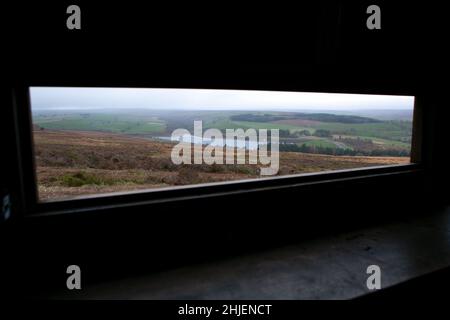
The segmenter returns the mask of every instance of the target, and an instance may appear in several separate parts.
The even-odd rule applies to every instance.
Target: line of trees
[[[280,120],[300,119],[305,120],[309,120],[323,122],[333,122],[354,124],[365,123],[378,123],[383,121],[366,117],[350,115],[339,115],[327,113],[291,113],[289,114],[243,114],[233,115],[229,118],[233,121],[239,121],[262,122],[270,122]]]
[[[291,132],[290,130],[286,129],[279,129],[279,135],[280,137],[289,138],[293,138],[305,136],[327,137],[329,138],[333,136],[332,135],[331,131],[323,129],[318,129],[312,134],[309,130],[303,129],[305,130],[295,131]]]
[[[410,155],[410,151],[403,149],[377,149],[368,151],[349,149],[351,148],[337,148],[318,146],[309,146],[305,144],[300,145],[294,144],[279,144],[279,151],[284,152],[292,152],[311,153],[315,154],[336,155],[361,156],[386,156],[405,157]]]

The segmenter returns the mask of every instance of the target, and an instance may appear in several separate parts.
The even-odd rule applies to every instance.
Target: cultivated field
[[[204,129],[215,128],[225,132],[226,129],[279,129],[280,137],[280,151],[335,155],[366,156],[408,156],[410,152],[412,129],[412,121],[396,119],[397,115],[386,111],[387,115],[392,114],[392,119],[386,120],[350,115],[340,115],[329,113],[275,112],[219,111],[179,110],[121,110],[112,110],[83,111],[79,110],[56,110],[38,111],[33,114],[33,123],[41,128],[52,130],[92,131],[116,133],[146,137],[169,137],[176,128],[183,128],[192,132],[194,120],[202,120]]]

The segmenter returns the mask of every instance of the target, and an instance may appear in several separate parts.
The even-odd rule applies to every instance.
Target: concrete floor
[[[67,291],[53,296],[57,298],[122,299],[345,299],[357,297],[370,292],[366,286],[367,277],[366,270],[369,265],[378,265],[381,269],[381,284],[383,289],[410,279],[450,266],[450,206],[433,215],[366,229],[355,232],[308,241],[275,250],[238,257],[224,261],[180,268],[164,272],[91,286],[86,286],[79,292]]]

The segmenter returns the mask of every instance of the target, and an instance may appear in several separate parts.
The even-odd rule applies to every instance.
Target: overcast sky
[[[299,110],[303,109],[348,110],[392,109],[413,110],[414,97],[406,96],[399,96],[348,94],[312,93],[267,91],[231,90],[178,89],[146,89],[124,88],[88,88],[30,87],[32,109],[59,109],[63,110],[72,109],[136,108],[155,109],[186,109],[209,110]]]

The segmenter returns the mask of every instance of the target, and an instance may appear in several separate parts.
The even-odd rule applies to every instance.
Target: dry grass
[[[259,166],[246,164],[240,165],[184,165],[178,166],[172,163],[170,156],[173,144],[115,134],[92,132],[79,132],[36,130],[34,134],[38,181],[39,187],[39,195],[41,200],[70,197],[80,195],[125,191],[193,184],[255,178],[259,178]],[[390,157],[367,157],[335,156],[282,152],[280,156],[280,164],[279,175],[315,172],[327,170],[335,170],[384,165],[408,163],[410,158]]]

